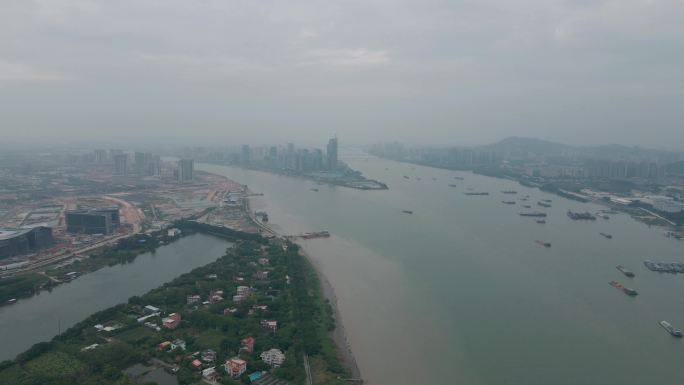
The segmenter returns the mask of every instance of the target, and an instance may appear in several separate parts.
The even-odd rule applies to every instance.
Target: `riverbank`
[[[294,242],[300,249],[300,253],[308,262],[314,270],[319,282],[319,287],[323,296],[331,307],[335,323],[335,329],[331,331],[330,335],[337,349],[338,354],[344,365],[349,371],[351,378],[358,379],[362,378],[361,373],[350,345],[346,330],[343,325],[340,311],[338,306],[334,288],[317,263],[305,249],[301,243]],[[283,236],[267,224],[254,221],[265,231],[279,237]]]
[[[331,332],[331,336],[337,348],[339,354],[344,366],[350,371],[351,378],[358,379],[362,378],[360,370],[358,366],[349,342],[346,330],[343,325],[341,316],[337,302],[337,298],[333,286],[324,274],[318,264],[307,252],[300,244],[302,256],[306,258],[314,269],[319,279],[321,292],[332,308],[335,321],[335,329]]]
[[[128,383],[124,371],[132,365],[161,362],[181,384],[194,384],[203,379],[216,380],[215,376],[226,378],[231,377],[219,365],[228,360],[241,360],[248,373],[236,375],[227,383],[252,383],[251,376],[276,377],[280,384],[303,383],[305,376],[304,363],[309,356],[316,384],[342,385],[347,371],[340,363],[327,333],[334,325],[328,307],[321,297],[316,273],[297,245],[279,240],[254,239],[252,234],[240,234],[241,240],[216,261],[195,269],[143,295],[130,297],[127,303],[115,306],[96,313],[48,342],[37,344],[13,360],[0,363],[0,383],[26,383],[117,384]],[[282,358],[278,365],[272,365],[263,357],[264,350]]]
[[[373,156],[401,163],[442,170],[471,173],[477,175],[512,181],[517,183],[521,186],[535,189],[552,194],[556,196],[581,203],[592,203],[606,207],[630,215],[634,220],[645,224],[649,226],[659,226],[675,232],[681,232],[684,221],[681,214],[676,213],[667,218],[672,213],[662,212],[656,212],[652,205],[639,202],[630,205],[616,204],[605,198],[599,198],[588,196],[559,187],[556,182],[545,181],[538,178],[533,178],[523,175],[484,168],[475,169],[457,168],[451,168],[423,162],[396,159],[383,157],[376,154],[372,154]],[[591,186],[583,186],[583,188],[591,188]],[[645,212],[648,215],[639,215]],[[684,236],[684,233],[680,233],[679,236]]]
[[[318,279],[321,293],[328,302],[331,308],[335,323],[335,329],[330,332],[330,336],[337,350],[340,359],[348,370],[351,378],[361,378],[361,374],[355,357],[351,349],[348,336],[343,324],[341,315],[334,289],[332,285],[316,261],[304,248],[304,243],[293,241],[299,248],[302,255],[308,262],[311,266]],[[251,208],[253,205],[252,199],[265,199],[264,194],[253,192],[247,194],[246,205],[246,211],[248,212],[253,223],[261,229],[262,233],[272,237],[284,239],[286,236],[279,227],[277,229],[268,222],[259,221],[255,217]],[[292,176],[297,179],[307,179],[302,177]],[[274,174],[267,171],[262,171],[269,174]],[[250,170],[245,168],[239,168],[242,170]],[[212,173],[212,171],[204,170],[207,172]],[[217,163],[209,163],[215,165]]]
[[[168,236],[165,232],[157,232],[152,234],[135,234],[117,241],[116,245],[104,246],[88,255],[73,255],[69,258],[46,266],[38,271],[19,272],[0,280],[0,306],[16,303],[13,299],[19,300],[29,298],[46,290],[51,290],[60,285],[71,282],[80,277],[108,266],[131,263],[140,255],[147,252],[154,252],[158,247],[174,242],[186,234],[173,237]]]
[[[247,170],[264,172],[277,175],[301,179],[315,182],[319,184],[325,184],[346,187],[359,190],[386,190],[390,188],[384,183],[377,180],[367,178],[357,171],[349,169],[349,173],[342,176],[336,175],[331,175],[326,172],[317,172],[310,175],[292,171],[283,171],[273,170],[266,168],[250,167],[246,167],[217,162],[203,161],[203,163],[222,166],[237,167]]]
[[[226,248],[232,247],[233,243],[217,237],[198,233],[188,235],[172,243],[161,246],[153,252],[144,253],[136,257],[132,262],[105,267],[91,273],[85,274],[67,284],[59,285],[50,290],[22,300],[11,306],[0,307],[0,339],[3,343],[0,349],[0,361],[13,358],[36,343],[43,341],[48,341],[60,333],[97,312],[120,303],[125,303],[131,296],[139,296],[156,287],[196,268],[212,262],[225,253]]]

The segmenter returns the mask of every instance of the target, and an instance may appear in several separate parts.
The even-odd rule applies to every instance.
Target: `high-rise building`
[[[268,158],[268,162],[270,167],[275,168],[277,164],[278,156],[278,150],[276,146],[271,146],[269,149]]]
[[[94,152],[94,159],[95,163],[100,164],[102,164],[106,163],[107,159],[107,152],[103,149],[96,149]]]
[[[134,155],[134,165],[135,173],[141,175],[144,173],[145,167],[145,154],[141,152],[135,152]]]
[[[313,150],[312,159],[312,169],[318,171],[318,170],[322,170],[324,166],[323,158],[323,154],[322,150],[318,149]]]
[[[240,162],[243,165],[249,165],[251,162],[251,150],[249,145],[243,145],[241,149],[241,153]]]
[[[156,176],[161,176],[162,162],[160,156],[153,156],[150,162],[148,163],[147,168],[147,175]]]
[[[118,155],[114,155],[114,161],[115,169],[114,167],[115,174],[120,175],[127,175],[128,173],[128,159],[127,155],[123,154],[116,154]]]
[[[331,138],[328,143],[327,148],[327,166],[328,170],[336,170],[338,166],[338,142],[337,138]]]
[[[135,152],[134,157],[134,166],[135,172],[139,175],[150,176],[154,175],[158,175],[161,173],[156,170],[157,166],[156,161],[158,157],[154,157],[152,153],[147,153]],[[159,163],[159,169],[161,166]]]
[[[293,143],[288,143],[287,145],[287,149],[286,153],[284,157],[284,164],[285,168],[290,169],[295,169],[296,165],[295,148]]]
[[[178,181],[180,182],[193,181],[194,165],[194,159],[181,159],[178,163]]]

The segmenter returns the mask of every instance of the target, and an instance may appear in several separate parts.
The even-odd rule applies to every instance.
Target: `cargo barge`
[[[520,212],[519,214],[520,216],[529,217],[540,217],[544,218],[547,217],[547,214],[543,212]]]
[[[538,244],[547,248],[549,248],[551,247],[551,243],[538,240],[534,241]]]
[[[609,284],[619,290],[620,290],[629,296],[635,296],[639,294],[636,290],[629,288],[626,287],[620,283],[616,281],[610,281]]]
[[[675,337],[681,338],[683,335],[682,331],[678,329],[675,329],[669,322],[662,320],[664,321],[659,321],[659,325],[665,329],[669,334]]]
[[[330,237],[330,233],[327,231],[322,231],[318,232],[312,232],[302,233],[301,238],[305,239],[309,239],[325,237]]]
[[[622,265],[618,265],[617,267],[616,265],[616,269],[622,273],[626,276],[631,278],[635,277],[635,274],[631,271],[627,269],[623,266]]]

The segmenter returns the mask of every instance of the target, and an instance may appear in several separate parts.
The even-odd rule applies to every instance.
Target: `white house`
[[[269,350],[262,352],[260,356],[263,361],[273,368],[276,368],[281,366],[285,359],[285,355],[278,349],[273,348]]]

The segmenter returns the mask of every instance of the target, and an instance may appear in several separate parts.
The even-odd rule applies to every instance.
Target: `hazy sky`
[[[61,142],[66,140],[155,139],[216,143],[319,143],[336,133],[344,144],[390,140],[458,144],[486,143],[509,135],[532,136],[571,143],[619,143],[684,149],[684,0],[362,0],[354,1],[294,0],[182,0],[0,0],[0,141],[24,141],[31,138]]]

